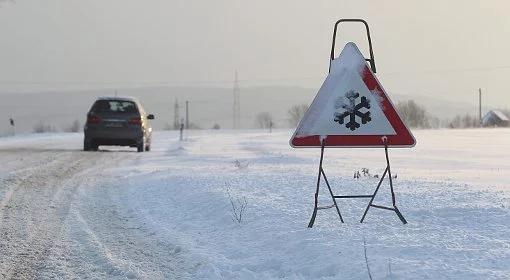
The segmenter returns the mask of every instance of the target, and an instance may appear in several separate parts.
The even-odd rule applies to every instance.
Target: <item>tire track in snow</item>
[[[10,180],[3,181],[8,190],[2,201],[0,212],[0,260],[0,277],[6,279],[31,279],[37,277],[37,271],[44,265],[44,259],[51,247],[60,242],[60,234],[62,225],[68,214],[71,201],[77,186],[66,182],[86,166],[90,156],[86,156],[82,153],[67,152],[58,154],[45,152],[37,153],[31,152],[32,164],[35,156],[38,166],[19,170],[13,173]]]
[[[145,226],[146,221],[133,214],[134,209],[123,202],[123,192],[128,191],[123,187],[131,187],[125,176],[114,169],[126,164],[136,165],[144,155],[133,153],[89,153],[67,150],[17,150],[0,150],[0,158],[11,162],[0,169],[6,176],[0,179],[0,279],[74,279],[78,278],[109,279],[143,278],[148,279],[188,279],[192,269],[180,248]],[[26,160],[16,162],[16,158],[22,157]]]
[[[125,192],[131,187],[129,183],[122,180],[119,175],[110,178],[100,184],[93,184],[89,186],[82,185],[78,193],[80,197],[73,206],[71,218],[75,219],[72,227],[77,231],[71,235],[78,237],[81,244],[87,244],[86,248],[94,248],[94,250],[78,250],[75,254],[83,256],[99,271],[104,274],[92,276],[113,279],[135,278],[140,279],[188,279],[190,268],[179,247],[164,239],[146,226],[147,221],[138,219],[134,209],[124,201]],[[132,161],[127,163],[137,163],[138,156]],[[95,207],[89,208],[92,203]]]
[[[40,173],[44,167],[41,166],[44,164],[48,164],[55,160],[55,158],[48,158],[44,157],[44,159],[38,158],[36,162],[32,161],[28,167],[25,162],[15,162],[14,165],[15,170],[11,170],[6,178],[0,178],[0,186],[4,187],[3,191],[3,195],[0,201],[0,215],[5,206],[9,201],[14,191],[21,185],[22,185],[24,180],[29,180],[31,173]],[[13,161],[12,157],[19,159],[20,156],[18,152],[11,151],[7,153],[7,159],[3,160]],[[4,152],[1,156],[5,156],[5,151],[1,151]],[[1,219],[0,222],[1,225]]]

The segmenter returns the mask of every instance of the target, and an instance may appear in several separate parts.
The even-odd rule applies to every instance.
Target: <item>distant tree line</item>
[[[439,120],[430,117],[426,111],[424,107],[418,104],[413,100],[398,102],[396,106],[397,110],[405,123],[410,127],[417,128],[429,128],[438,126]],[[290,127],[297,127],[300,121],[308,109],[308,105],[304,104],[294,105],[287,111],[288,120]]]
[[[400,101],[396,104],[396,108],[399,114],[402,118],[406,125],[413,128],[431,128],[433,125],[431,118],[427,112],[424,106],[418,104],[413,100],[408,100],[406,101]]]
[[[56,128],[54,126],[47,124],[46,124],[42,121],[40,121],[36,123],[33,128],[33,132],[37,133],[41,133],[56,132]]]
[[[262,112],[258,114],[257,114],[255,118],[255,121],[258,128],[266,129],[268,128],[272,128],[274,124],[272,115],[268,112]]]
[[[451,128],[469,128],[480,127],[480,120],[478,116],[470,115],[471,114],[467,114],[463,115],[458,115],[456,116],[449,122],[448,127]]]
[[[481,126],[479,116],[474,114],[470,114],[458,115],[451,119],[447,120],[441,120],[430,115],[424,106],[412,100],[405,100],[396,103],[396,109],[408,127],[413,128],[439,128],[443,127],[448,128],[472,128]],[[32,130],[35,133],[42,133],[55,132],[59,131],[76,133],[82,131],[82,126],[79,120],[74,120],[73,122],[58,129],[54,126],[39,120],[33,127]],[[296,128],[308,109],[308,104],[297,104],[290,107],[287,111],[287,116],[286,120],[290,128]],[[275,127],[275,121],[273,115],[268,112],[261,112],[254,116],[254,124],[256,128],[267,129]],[[166,130],[170,130],[175,128],[167,122],[162,129]],[[498,109],[507,116],[510,117],[510,109]],[[201,129],[201,127],[195,123],[190,123],[190,129]],[[220,125],[216,123],[210,128],[215,129],[220,129]]]
[[[413,100],[398,101],[395,108],[407,126],[411,128],[439,128],[443,127],[450,128],[467,128],[480,127],[480,122],[479,117],[471,114],[458,115],[449,120],[444,120],[431,116],[423,105],[419,104]],[[289,108],[287,112],[289,126],[294,129],[299,123],[308,109],[308,105],[304,104],[297,105],[294,105]],[[510,117],[510,109],[500,109],[505,115]]]
[[[301,105],[295,105],[291,107],[288,111],[288,119],[290,127],[297,127],[297,126],[302,118],[306,112],[308,108],[308,105],[304,104],[299,104]]]
[[[58,131],[56,127],[50,124],[46,124],[46,123],[42,121],[38,121],[33,127],[33,132],[36,133],[45,133],[56,132]],[[61,131],[66,132],[70,132],[74,133],[79,132],[82,130],[81,124],[79,120],[75,120],[70,124],[63,127],[62,127]]]

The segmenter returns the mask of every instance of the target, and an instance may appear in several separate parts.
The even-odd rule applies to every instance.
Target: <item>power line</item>
[[[78,85],[101,86],[116,86],[121,84],[135,86],[173,86],[196,85],[219,84],[232,84],[232,80],[199,80],[177,81],[96,81],[20,81],[13,80],[9,81],[0,81],[0,85],[62,85]],[[502,70],[510,70],[510,66],[495,66],[491,67],[454,68],[450,69],[435,69],[416,71],[381,72],[380,75],[388,76],[395,75],[428,74],[460,73],[463,72],[488,72]],[[249,83],[278,82],[287,81],[319,80],[322,79],[326,76],[296,76],[294,77],[266,78],[264,79],[239,79],[238,82]]]

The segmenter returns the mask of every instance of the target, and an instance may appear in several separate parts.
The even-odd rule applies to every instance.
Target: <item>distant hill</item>
[[[90,90],[19,93],[0,93],[0,134],[8,130],[8,120],[11,116],[15,119],[18,132],[29,132],[37,122],[41,121],[59,130],[70,125],[76,118],[83,124],[87,112],[95,98],[99,96],[110,96],[114,94],[114,90],[107,89]],[[221,128],[232,128],[232,89],[217,87],[145,87],[117,89],[118,94],[124,96],[134,96],[139,98],[145,106],[147,111],[156,115],[156,120],[152,123],[156,129],[161,129],[173,122],[174,104],[176,98],[181,106],[180,116],[184,118],[184,104],[185,100],[190,100],[190,121],[202,128],[210,128],[215,124],[219,124]],[[284,86],[268,86],[266,87],[241,87],[241,124],[243,128],[255,127],[254,117],[261,112],[268,112],[272,114],[278,127],[287,127],[287,111],[293,104],[310,104],[318,89]],[[446,101],[438,97],[395,95],[389,94],[395,103],[401,100],[413,99],[420,104],[425,106],[430,114],[441,119],[450,118],[458,114],[477,113],[475,104]]]

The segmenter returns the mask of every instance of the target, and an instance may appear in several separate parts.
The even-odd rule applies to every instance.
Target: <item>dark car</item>
[[[152,129],[148,120],[154,119],[154,115],[148,113],[148,116],[138,100],[128,97],[101,97],[96,100],[87,114],[87,121],[84,130],[84,151],[96,151],[100,145],[110,145],[136,147],[139,152],[150,151]]]

